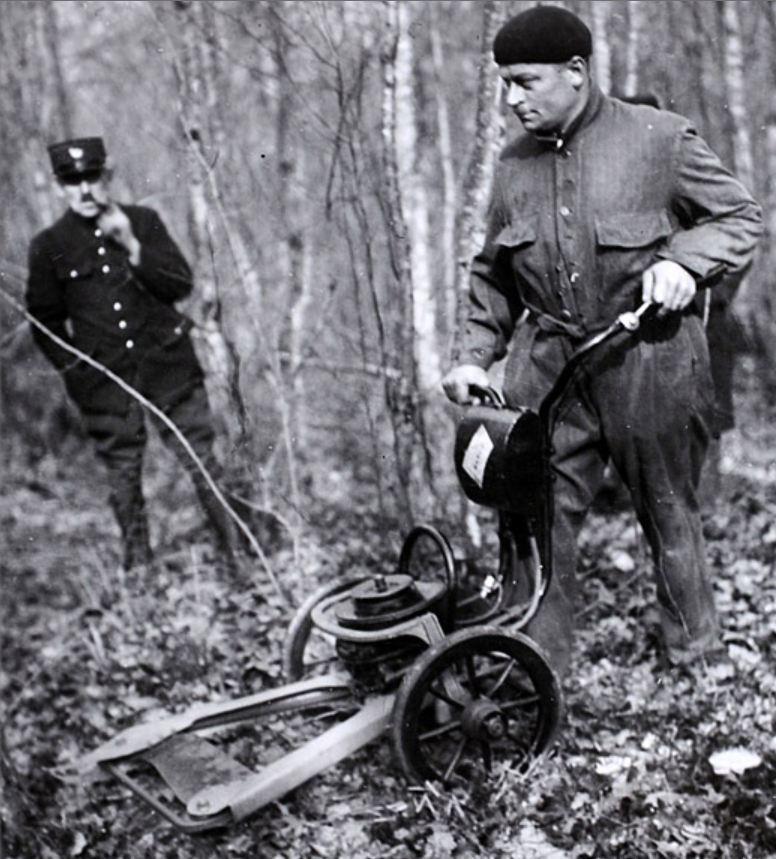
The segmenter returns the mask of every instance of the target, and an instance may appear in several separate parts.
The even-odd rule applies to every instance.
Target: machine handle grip
[[[507,405],[504,395],[501,391],[491,386],[482,386],[474,384],[469,384],[469,390],[471,394],[481,399],[483,403],[498,409],[505,409]]]

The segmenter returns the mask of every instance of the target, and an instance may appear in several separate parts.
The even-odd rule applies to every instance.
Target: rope
[[[56,334],[28,312],[26,308],[3,288],[0,288],[0,296],[18,311],[33,325],[61,347],[105,375],[164,423],[177,438],[204,478],[216,498],[248,541],[282,600],[287,605],[289,600],[256,538],[243,520],[230,504],[219,488],[208,470],[181,431],[167,415],[132,386],[108,368]]]

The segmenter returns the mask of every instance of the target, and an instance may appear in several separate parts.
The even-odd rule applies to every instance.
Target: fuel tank
[[[496,403],[470,406],[464,413],[457,427],[454,456],[457,475],[462,488],[468,498],[477,504],[527,516],[539,514],[543,486],[542,435],[539,415],[533,410],[521,407],[507,408]]]

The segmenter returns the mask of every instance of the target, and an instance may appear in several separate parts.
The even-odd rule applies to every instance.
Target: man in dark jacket
[[[101,137],[69,140],[50,146],[49,153],[59,192],[67,204],[67,211],[52,225],[35,236],[29,249],[29,271],[26,298],[29,312],[57,336],[107,367],[158,407],[177,425],[206,466],[218,473],[213,450],[214,436],[202,372],[189,337],[190,321],[176,310],[173,303],[188,296],[193,287],[190,268],[156,212],[146,207],[116,204],[109,196],[110,171]],[[143,407],[125,390],[99,370],[74,356],[35,326],[32,335],[48,360],[61,372],[69,395],[81,411],[86,429],[109,473],[112,506],[122,533],[126,569],[148,563],[152,558],[141,480],[143,454],[147,439]],[[234,526],[183,448],[165,424],[156,419],[157,428],[191,476],[219,548],[232,560]]]
[[[555,512],[552,531],[554,578],[528,631],[547,651],[560,675],[569,668],[572,641],[577,535],[610,458],[623,478],[653,553],[666,654],[672,663],[695,661],[718,647],[718,628],[706,566],[697,495],[698,479],[711,429],[714,403],[706,338],[695,306],[696,282],[723,266],[729,276],[746,266],[761,231],[761,212],[746,190],[727,172],[684,117],[645,106],[630,105],[603,95],[591,78],[588,66],[593,44],[588,28],[572,12],[541,5],[508,20],[494,40],[494,56],[506,88],[506,99],[525,129],[502,153],[494,182],[485,247],[473,264],[468,322],[461,341],[460,362],[443,380],[444,390],[455,403],[470,402],[472,386],[488,386],[487,368],[510,350],[503,382],[508,403],[537,408],[572,352],[589,336],[644,300],[661,306],[634,336],[619,338],[592,358],[564,405],[552,439]],[[515,324],[527,309],[527,322]]]

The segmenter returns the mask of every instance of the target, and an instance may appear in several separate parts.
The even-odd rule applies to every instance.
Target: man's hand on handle
[[[442,381],[442,386],[448,398],[453,402],[460,405],[466,405],[473,402],[473,397],[470,391],[471,386],[482,388],[490,388],[490,382],[487,372],[477,365],[465,364],[452,368],[445,376]]]
[[[697,290],[696,282],[693,276],[679,264],[669,260],[661,260],[644,271],[642,278],[642,301],[662,305],[658,315],[662,315],[668,311],[675,311],[683,309],[693,300]]]

